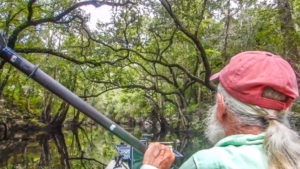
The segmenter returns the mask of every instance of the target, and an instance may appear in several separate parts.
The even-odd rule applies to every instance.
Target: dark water
[[[41,168],[49,169],[64,168],[75,168],[92,169],[105,168],[105,165],[116,156],[118,155],[114,147],[122,141],[99,126],[88,126],[79,128],[65,129],[49,133],[42,132],[36,133],[16,133],[13,138],[9,138],[8,140],[0,141],[0,168],[13,169],[26,168],[30,169]],[[155,134],[155,140],[178,142],[178,145],[174,144],[178,151],[182,153],[185,157],[184,159],[175,161],[179,165],[192,154],[197,151],[208,147],[207,140],[203,137],[199,131],[190,131],[190,132],[159,134]],[[136,127],[134,128],[127,128],[130,132],[138,138],[141,138],[141,135],[148,132],[143,131],[140,127]]]

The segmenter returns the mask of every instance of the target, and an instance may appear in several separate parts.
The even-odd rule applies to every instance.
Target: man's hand
[[[169,169],[174,161],[175,159],[175,155],[170,148],[162,144],[155,142],[157,143],[151,143],[146,151],[144,155],[143,164],[151,165],[156,167],[159,169]]]

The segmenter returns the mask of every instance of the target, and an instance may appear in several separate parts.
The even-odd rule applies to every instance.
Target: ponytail
[[[298,134],[279,121],[274,119],[267,120],[269,124],[266,130],[266,133],[264,143],[264,148],[268,157],[269,168],[272,169],[300,169],[300,143]]]
[[[300,169],[300,140],[299,136],[296,132],[289,128],[289,124],[287,118],[289,114],[289,110],[276,110],[264,108],[242,102],[234,98],[225,91],[225,90],[220,83],[218,87],[218,92],[224,96],[224,100],[225,106],[233,112],[240,123],[250,125],[256,126],[260,126],[265,129],[264,148],[268,159],[269,169]],[[266,93],[267,97],[282,98],[277,92],[273,90],[269,90],[266,92],[273,92],[271,93]]]

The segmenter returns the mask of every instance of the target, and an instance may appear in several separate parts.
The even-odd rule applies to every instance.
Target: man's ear
[[[224,118],[226,114],[226,110],[224,101],[223,96],[222,94],[218,93],[217,94],[216,98],[217,96],[217,119],[221,124],[224,120]]]

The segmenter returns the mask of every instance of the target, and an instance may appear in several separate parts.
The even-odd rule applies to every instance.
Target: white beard
[[[225,137],[226,137],[225,131],[223,127],[219,122],[216,117],[217,109],[217,104],[215,105],[209,109],[208,116],[206,119],[206,124],[205,135],[212,144],[215,144],[220,140]]]

